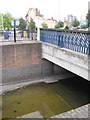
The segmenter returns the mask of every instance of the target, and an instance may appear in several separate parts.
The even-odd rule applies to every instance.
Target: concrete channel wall
[[[4,45],[0,46],[0,50],[2,51],[2,62],[1,66],[2,72],[2,83],[4,84],[8,84],[12,82],[14,83],[21,82],[24,80],[24,81],[28,79],[33,80],[32,78],[36,78],[48,76],[52,75],[61,74],[66,71],[66,70],[46,60],[42,59],[42,43],[37,42],[37,43],[20,44]]]

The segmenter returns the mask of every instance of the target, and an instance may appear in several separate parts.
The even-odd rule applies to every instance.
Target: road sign
[[[86,25],[87,23],[87,21],[85,20],[81,20],[80,23],[80,25]]]
[[[11,21],[11,26],[14,26],[14,20]]]
[[[20,25],[19,24],[19,20],[17,18],[16,22],[16,26]]]
[[[19,20],[17,19],[15,19],[15,23],[17,27],[19,24]],[[14,26],[14,20],[11,21],[11,26]]]

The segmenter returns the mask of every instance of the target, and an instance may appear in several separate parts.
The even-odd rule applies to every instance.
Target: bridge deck
[[[54,63],[55,64],[56,64],[66,69],[67,70],[71,71],[69,72],[73,72],[73,73],[78,75],[88,80],[90,80],[89,74],[90,72],[90,66],[89,68],[90,61],[90,57],[88,55],[74,51],[64,48],[61,48],[55,45],[54,45],[47,43],[43,42],[45,43],[42,43],[42,56],[43,58],[48,60]]]

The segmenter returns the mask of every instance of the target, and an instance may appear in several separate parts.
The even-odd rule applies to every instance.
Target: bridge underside
[[[42,43],[42,58],[49,60],[51,62],[52,62],[57,65],[62,67],[67,70],[85,79],[90,81],[90,67],[89,65],[90,61],[90,57],[87,56],[87,55],[80,53],[70,50],[64,48],[60,48],[54,45],[46,43]]]

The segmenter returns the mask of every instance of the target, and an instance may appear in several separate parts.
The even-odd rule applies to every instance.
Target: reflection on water
[[[6,93],[2,96],[2,105],[3,107],[2,112],[3,118],[13,118],[21,116],[27,114],[37,111],[39,111],[44,118],[48,118],[57,114],[59,114],[70,110],[81,106],[86,104],[89,103],[88,96],[88,86],[89,82],[78,77],[76,78],[74,78],[65,80],[61,80],[55,83],[48,84],[44,83],[40,83],[27,86],[17,90]]]

